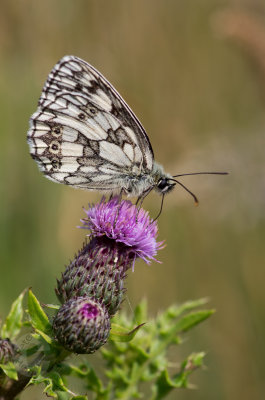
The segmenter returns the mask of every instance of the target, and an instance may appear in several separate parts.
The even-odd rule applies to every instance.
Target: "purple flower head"
[[[98,308],[94,305],[89,303],[85,303],[77,312],[77,313],[82,315],[83,318],[90,319],[96,318],[99,313],[99,312]]]
[[[103,197],[100,203],[90,206],[88,210],[84,210],[88,217],[80,221],[84,224],[81,228],[91,230],[90,236],[95,237],[100,237],[104,236],[117,242],[122,243],[130,248],[131,252],[134,253],[135,258],[139,257],[149,264],[151,259],[157,261],[154,257],[159,249],[163,248],[163,242],[156,242],[158,232],[157,223],[151,219],[146,211],[139,209],[128,200],[123,200],[119,201],[119,197],[117,196],[108,201]]]

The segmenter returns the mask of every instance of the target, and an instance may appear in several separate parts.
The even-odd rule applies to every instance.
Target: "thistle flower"
[[[73,261],[66,269],[57,285],[56,294],[59,299],[62,303],[73,297],[82,296],[88,296],[92,298],[97,299],[106,306],[110,316],[114,315],[120,306],[125,291],[124,282],[128,269],[134,266],[135,259],[140,257],[148,263],[152,260],[162,246],[162,243],[156,241],[157,233],[157,224],[149,218],[148,213],[141,209],[139,210],[130,202],[124,200],[120,202],[117,196],[108,201],[103,198],[100,203],[85,210],[88,218],[81,220],[83,223],[82,229],[88,229],[92,232],[88,235],[91,241],[83,246]]]
[[[82,220],[83,224],[83,229],[89,229],[92,233],[88,236],[97,237],[105,236],[108,238],[113,240],[118,243],[122,243],[129,248],[136,258],[139,257],[143,259],[146,263],[150,263],[151,260],[155,260],[154,256],[156,255],[158,250],[162,247],[162,242],[156,242],[158,231],[157,225],[155,221],[151,220],[147,212],[142,209],[138,210],[138,208],[129,201],[125,200],[119,201],[119,197],[117,196],[108,201],[103,197],[100,203],[90,207],[86,210],[87,218]]]
[[[60,308],[53,321],[53,330],[56,338],[60,344],[70,351],[80,354],[84,353],[89,354],[94,352],[106,342],[110,331],[110,319],[106,308],[97,301],[94,300],[87,297],[79,297],[77,298],[72,298]]]
[[[61,278],[57,283],[56,295],[63,304],[56,315],[53,322],[53,330],[56,338],[67,350],[78,353],[92,353],[104,344],[109,336],[110,326],[110,319],[118,310],[122,301],[125,290],[124,283],[128,269],[133,267],[136,259],[141,257],[147,264],[152,260],[162,246],[162,243],[156,241],[158,231],[156,222],[150,219],[147,212],[140,210],[129,201],[121,201],[117,196],[108,201],[103,197],[100,203],[85,210],[87,217],[82,220],[83,224],[82,228],[90,230],[89,236],[90,242],[86,243],[63,273]]]

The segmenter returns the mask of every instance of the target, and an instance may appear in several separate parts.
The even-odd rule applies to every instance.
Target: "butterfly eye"
[[[159,191],[163,194],[165,194],[171,191],[174,187],[176,183],[170,183],[170,179],[168,178],[161,178],[158,183],[157,186],[158,191]]]
[[[157,188],[162,191],[168,186],[168,180],[167,178],[164,178],[160,179],[157,185]]]

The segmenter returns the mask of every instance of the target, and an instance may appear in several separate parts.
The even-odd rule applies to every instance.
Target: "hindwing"
[[[129,176],[138,176],[142,174],[149,174],[153,168],[153,151],[146,132],[133,112],[114,88],[96,69],[84,61],[74,56],[64,56],[55,66],[48,77],[39,100],[37,111],[33,114],[30,120],[30,128],[28,132],[28,141],[32,157],[36,160],[42,172],[49,178],[57,182],[87,189],[92,189],[111,191],[122,188],[122,181]]]

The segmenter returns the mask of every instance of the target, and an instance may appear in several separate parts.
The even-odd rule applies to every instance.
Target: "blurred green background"
[[[153,146],[156,158],[172,174],[205,170],[225,170],[231,173],[228,177],[209,176],[187,177],[182,180],[200,199],[200,207],[194,207],[191,197],[179,187],[165,199],[165,207],[159,220],[160,238],[167,241],[167,247],[158,255],[163,264],[146,265],[138,261],[134,273],[129,273],[127,298],[133,308],[142,297],[148,298],[151,316],[173,303],[208,296],[217,313],[191,333],[177,354],[172,355],[175,364],[192,351],[206,350],[207,369],[196,373],[192,378],[197,390],[174,392],[168,399],[228,400],[263,399],[265,390],[265,323],[265,249],[265,164],[264,160],[265,138],[265,0],[232,1],[216,0],[138,0],[134,1],[122,0],[51,0],[39,1],[7,0],[1,2],[0,23],[0,105],[1,120],[0,149],[0,200],[1,257],[0,316],[4,317],[15,297],[26,287],[31,286],[38,297],[45,303],[55,302],[55,280],[81,245],[85,232],[75,228],[83,216],[82,206],[100,199],[100,194],[77,190],[51,182],[43,177],[29,155],[26,137],[29,117],[35,111],[44,81],[54,64],[65,54],[73,54],[86,60],[100,70],[113,84],[127,101],[146,128]],[[143,204],[155,216],[160,206],[160,198],[154,192]],[[23,399],[44,399],[40,389],[24,392]]]

